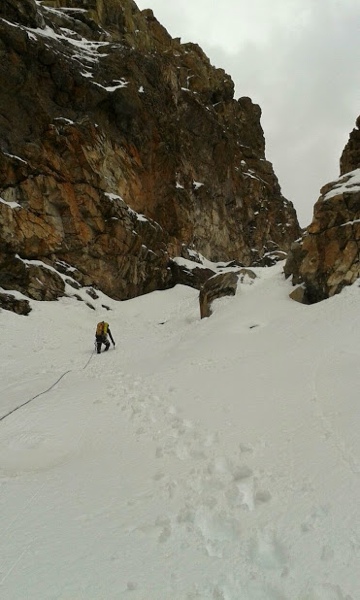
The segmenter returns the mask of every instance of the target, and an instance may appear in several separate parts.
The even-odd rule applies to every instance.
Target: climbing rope
[[[50,391],[59,383],[61,379],[67,375],[69,373],[74,371],[74,369],[70,369],[63,373],[50,387],[43,391],[39,393],[22,404],[16,407],[10,411],[6,414],[0,417],[0,422],[10,415],[39,397],[43,395],[44,395]],[[90,362],[94,354],[94,352],[92,352],[84,367],[83,366],[81,370],[87,369],[86,368]]]

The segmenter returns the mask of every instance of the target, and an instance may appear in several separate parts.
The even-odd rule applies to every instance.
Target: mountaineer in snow
[[[102,321],[97,324],[95,338],[96,349],[98,354],[101,352],[101,345],[104,344],[105,346],[105,351],[109,350],[110,345],[110,341],[108,340],[108,334],[115,348],[115,342],[112,336],[109,326],[107,322]]]

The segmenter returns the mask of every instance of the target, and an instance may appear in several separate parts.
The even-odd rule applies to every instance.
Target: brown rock
[[[306,296],[309,302],[315,302],[328,298],[341,291],[344,286],[354,283],[360,276],[360,139],[357,128],[350,135],[350,139],[343,153],[341,161],[342,171],[350,167],[350,172],[345,172],[339,179],[325,185],[321,189],[321,195],[314,207],[314,217],[312,223],[305,231],[300,242],[293,245],[285,267],[286,276],[292,275],[294,285],[303,282]]]
[[[0,293],[0,309],[2,309],[10,311],[20,315],[27,315],[31,310],[30,304],[28,300],[24,299],[17,299],[11,294]]]
[[[182,284],[200,290],[206,281],[210,278],[215,275],[215,271],[207,268],[201,267],[196,267],[196,266],[192,268],[186,267],[174,261],[170,261],[170,264],[169,264],[172,276],[172,281],[173,285]]]
[[[173,40],[149,10],[140,12],[133,0],[48,0],[39,4],[31,0],[6,0],[0,7],[0,47],[0,215],[0,254],[11,261],[17,254],[25,259],[38,259],[54,267],[62,261],[76,268],[84,280],[115,298],[124,299],[174,284],[168,260],[181,254],[184,247],[195,249],[212,261],[236,260],[246,267],[268,259],[269,252],[286,252],[300,232],[294,207],[283,197],[271,164],[265,158],[265,141],[260,121],[261,109],[248,98],[233,99],[234,83],[223,70],[214,68],[200,46]],[[46,37],[40,29],[44,24],[53,29],[54,35]],[[10,24],[31,26],[31,34],[20,26]],[[31,287],[31,294],[42,294]]]
[[[340,171],[341,175],[345,174],[355,169],[359,168],[360,164],[360,114],[356,121],[356,128],[353,129],[350,135],[349,140],[345,147],[340,160]]]
[[[19,291],[33,299],[38,300],[54,300],[63,295],[65,287],[62,278],[55,272],[45,266],[26,263],[19,259],[10,259],[0,262],[0,286],[6,289]]]
[[[298,286],[289,294],[290,298],[295,301],[304,304],[309,304],[308,298],[307,297],[305,288],[302,286]]]
[[[243,268],[238,271],[236,271],[236,274],[241,283],[243,283],[247,280],[250,280],[252,283],[255,278],[256,280],[256,275],[253,270]]]
[[[34,0],[2,0],[0,6],[0,16],[12,22],[16,22],[22,25],[35,28],[40,27],[44,27],[44,21],[41,12],[38,11]]]
[[[209,317],[212,313],[211,306],[214,300],[222,297],[236,294],[238,279],[238,275],[232,271],[215,275],[206,281],[199,293],[200,314],[201,318]]]

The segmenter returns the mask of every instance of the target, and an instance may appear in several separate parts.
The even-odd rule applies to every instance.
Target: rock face
[[[6,290],[16,289],[37,298],[42,290],[30,286],[31,278],[18,263],[22,260],[37,260],[57,270],[60,262],[77,269],[78,277],[116,299],[124,299],[176,284],[176,270],[170,268],[172,258],[192,248],[212,260],[236,260],[245,266],[259,263],[270,252],[288,250],[300,231],[293,205],[283,197],[271,164],[266,160],[260,108],[245,97],[235,101],[233,80],[221,69],[215,69],[199,46],[171,38],[150,10],[140,11],[132,0],[49,0],[39,3],[32,0],[1,0],[0,15],[0,286]],[[64,293],[55,284],[56,294]]]
[[[317,302],[332,296],[342,290],[344,286],[354,283],[360,276],[360,132],[357,127],[350,135],[349,141],[343,152],[340,163],[341,169],[341,174],[340,178],[322,187],[320,196],[314,207],[314,215],[312,223],[305,231],[301,239],[294,243],[288,257],[285,267],[286,276],[292,275],[293,284],[301,284],[303,288],[303,302],[308,303]],[[360,124],[359,117],[356,125]]]

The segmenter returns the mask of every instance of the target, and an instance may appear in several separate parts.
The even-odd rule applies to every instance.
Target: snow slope
[[[27,318],[0,311],[2,350],[0,394],[0,418],[28,400],[35,398],[0,421],[0,597],[6,600],[354,600],[360,599],[360,541],[359,334],[359,288],[356,284],[330,300],[308,307],[289,300],[290,283],[283,279],[281,264],[269,269],[258,269],[255,284],[239,284],[237,296],[216,301],[213,317],[199,321],[198,292],[182,286],[119,303],[100,296],[94,311],[70,297],[53,303],[32,302],[33,310]],[[93,333],[98,319],[108,320],[117,345],[106,354],[93,355]]]

